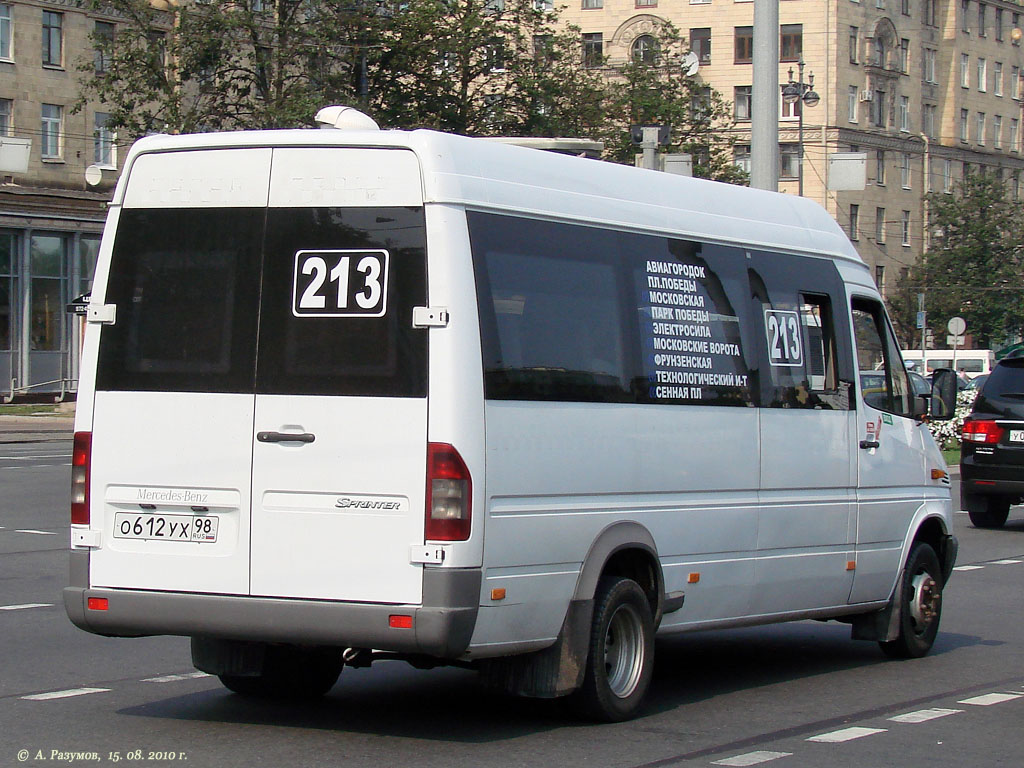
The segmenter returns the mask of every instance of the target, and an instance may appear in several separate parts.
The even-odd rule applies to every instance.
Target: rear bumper
[[[960,465],[961,477],[961,492],[982,495],[1002,495],[1024,497],[1024,466],[982,462],[978,462],[973,455],[963,457]]]
[[[423,606],[335,602],[329,601],[73,587],[64,588],[64,605],[71,621],[81,629],[106,636],[182,635],[253,641],[363,648],[428,655],[439,658],[457,658],[467,649],[475,626],[480,594],[481,573],[479,569],[424,569]],[[412,627],[407,629],[390,627],[389,616],[396,614],[412,616]],[[107,598],[107,610],[89,610],[88,598]]]

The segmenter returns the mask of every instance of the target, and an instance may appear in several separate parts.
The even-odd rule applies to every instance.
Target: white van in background
[[[928,377],[936,370],[942,368],[950,368],[971,379],[984,374],[989,374],[995,364],[995,355],[992,349],[965,349],[951,350],[927,350],[923,355],[920,349],[905,349],[901,351],[907,369]],[[921,365],[922,357],[926,363]]]
[[[868,270],[830,215],[810,200],[427,131],[327,130],[146,137],[132,148],[110,207],[89,311],[76,423],[68,615],[82,629],[109,636],[191,636],[194,663],[244,695],[309,696],[329,691],[345,664],[366,665],[381,657],[476,666],[490,684],[527,696],[571,696],[582,712],[614,721],[635,715],[651,680],[655,634],[814,618],[842,620],[894,657],[927,654],[938,630],[942,590],[956,560],[948,475],[909,387],[897,344]],[[930,408],[952,412],[952,379],[942,376]],[[869,392],[861,392],[859,371],[883,372]]]

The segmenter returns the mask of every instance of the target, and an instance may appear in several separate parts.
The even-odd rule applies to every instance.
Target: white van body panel
[[[267,205],[268,196],[267,183],[271,165],[272,149],[263,147],[215,150],[183,151],[167,153],[140,154],[134,162],[130,174],[123,174],[125,189],[122,205],[127,208],[145,208],[262,207]]]

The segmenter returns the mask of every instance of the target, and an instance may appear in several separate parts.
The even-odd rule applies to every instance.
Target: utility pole
[[[773,191],[778,191],[779,155],[778,139],[779,93],[778,65],[779,57],[779,0],[754,0],[753,48],[752,53],[753,76],[751,110],[751,166],[750,183],[751,187]]]

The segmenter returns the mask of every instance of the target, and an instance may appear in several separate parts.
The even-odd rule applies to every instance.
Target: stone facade
[[[1021,76],[1024,71],[1024,50],[1020,36],[1024,7],[1015,0],[780,0],[780,86],[797,77],[799,57],[805,64],[805,79],[814,74],[814,89],[822,98],[815,107],[804,106],[804,194],[822,204],[847,231],[882,289],[891,288],[904,270],[916,262],[926,247],[926,192],[951,190],[967,169],[1000,171],[1017,196],[1024,163],[1021,153]],[[702,58],[696,77],[735,103],[753,80],[753,70],[738,39],[753,24],[754,4],[751,0],[571,0],[562,17],[586,35],[601,35],[603,52],[612,66],[630,56],[637,39],[668,19]],[[866,187],[852,192],[829,189],[829,157],[850,151],[866,154]],[[780,98],[779,139],[783,158],[779,191],[796,194],[797,117],[783,114]],[[749,145],[749,120],[741,106],[737,114],[737,144]],[[698,41],[709,34],[710,50]],[[966,111],[966,133],[962,133],[962,111]]]

